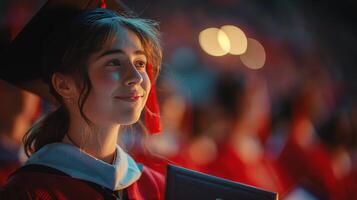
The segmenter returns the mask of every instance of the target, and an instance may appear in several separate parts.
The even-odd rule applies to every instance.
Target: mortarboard
[[[105,7],[116,11],[119,13],[126,13],[131,12],[124,4],[119,1],[113,0],[74,0],[48,0],[44,5],[27,24],[6,49],[1,50],[2,63],[0,67],[0,78],[12,84],[36,94],[53,103],[57,101],[50,95],[48,87],[42,80],[41,73],[41,62],[42,44],[47,35],[55,28],[55,26],[69,20],[79,12],[79,11],[88,9],[101,8]]]
[[[16,86],[34,93],[51,102],[56,103],[55,98],[50,94],[48,85],[42,79],[41,60],[42,48],[44,39],[57,25],[70,20],[81,11],[84,10],[99,8],[105,8],[113,10],[121,14],[134,15],[132,11],[120,1],[116,0],[48,0],[44,5],[26,25],[6,49],[1,49],[1,59],[2,63],[0,67],[0,78]],[[145,123],[150,133],[156,133],[160,131],[160,117],[157,103],[155,87],[154,86],[149,94],[147,108],[145,112]],[[153,70],[150,64],[148,73]],[[151,74],[150,80],[154,83],[154,79]]]

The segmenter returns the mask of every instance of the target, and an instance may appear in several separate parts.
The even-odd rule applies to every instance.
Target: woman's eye
[[[119,60],[115,59],[116,60],[112,60],[105,65],[107,66],[120,66],[121,64]]]
[[[139,68],[144,68],[145,70],[146,66],[146,62],[144,61],[136,61],[135,64],[136,67]]]

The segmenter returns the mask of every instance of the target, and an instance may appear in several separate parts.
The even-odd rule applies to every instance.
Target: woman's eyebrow
[[[102,53],[99,57],[99,58],[105,56],[112,54],[127,54],[121,49],[112,49],[107,51],[106,51]],[[134,55],[146,55],[144,51],[142,50],[138,50],[134,52]]]

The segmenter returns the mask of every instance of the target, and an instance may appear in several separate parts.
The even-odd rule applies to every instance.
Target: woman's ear
[[[52,82],[52,84],[56,92],[64,99],[70,99],[74,98],[77,90],[76,85],[74,80],[71,76],[62,74],[60,73],[54,73],[51,80]]]

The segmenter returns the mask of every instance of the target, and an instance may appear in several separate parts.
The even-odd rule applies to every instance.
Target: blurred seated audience
[[[2,80],[0,80],[0,97],[1,101],[0,108],[0,186],[4,184],[7,179],[8,175],[20,166],[25,161],[26,157],[22,148],[22,137],[28,130],[32,124],[40,114],[40,99],[33,94],[22,90],[13,86]]]

